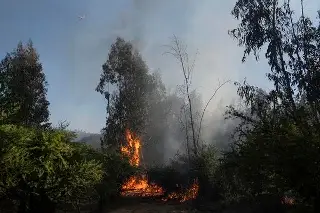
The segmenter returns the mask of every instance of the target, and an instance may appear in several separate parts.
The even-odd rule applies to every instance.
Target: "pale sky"
[[[200,93],[205,101],[209,98],[219,79],[224,80],[242,81],[246,77],[250,83],[266,89],[270,86],[265,77],[268,68],[264,60],[258,64],[251,57],[246,64],[241,64],[242,50],[237,44],[226,32],[237,24],[230,13],[236,0],[107,0],[0,0],[0,55],[2,59],[6,52],[12,51],[20,40],[24,42],[31,38],[40,56],[49,85],[48,98],[50,102],[51,122],[56,125],[60,120],[69,120],[71,129],[79,129],[95,133],[99,132],[104,127],[106,114],[105,110],[106,102],[102,96],[94,90],[98,82],[101,71],[101,65],[106,61],[109,48],[117,35],[133,41],[137,45],[149,67],[153,69],[159,69],[164,81],[169,88],[173,88],[182,83],[182,74],[174,60],[170,56],[162,55],[166,50],[164,46],[170,42],[170,37],[174,34],[181,38],[189,46],[191,55],[197,50],[199,52],[193,77],[193,87]],[[223,88],[218,95],[215,101],[211,103],[210,109],[214,114],[216,106],[224,106],[229,104],[235,96],[235,87],[230,85]],[[320,8],[320,0],[305,0],[306,13],[314,17]],[[295,6],[299,6],[300,0],[292,0]],[[84,15],[85,19],[79,21],[78,16]]]

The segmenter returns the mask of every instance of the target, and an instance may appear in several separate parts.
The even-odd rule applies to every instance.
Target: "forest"
[[[250,84],[245,80],[241,82],[223,81],[217,84],[208,102],[201,101],[201,95],[192,86],[192,75],[196,67],[194,59],[188,54],[187,44],[178,36],[172,36],[165,53],[176,60],[183,83],[173,92],[168,90],[162,80],[160,72],[152,72],[136,46],[130,41],[118,36],[109,48],[107,60],[101,65],[100,79],[94,90],[106,99],[106,122],[102,132],[100,148],[93,147],[84,142],[75,142],[76,133],[68,128],[68,122],[50,123],[49,102],[47,98],[48,84],[39,54],[31,40],[25,44],[21,42],[0,61],[0,212],[36,213],[75,212],[120,212],[117,208],[127,205],[140,205],[169,206],[176,209],[169,212],[205,212],[242,213],[275,212],[320,212],[320,95],[320,11],[316,23],[305,15],[302,0],[301,11],[293,11],[290,1],[270,0],[238,0],[230,13],[237,22],[237,27],[225,33],[243,49],[242,64],[249,57],[255,57],[258,64],[263,56],[268,61],[269,70],[255,70],[266,73],[266,79],[274,86],[268,91]],[[224,118],[232,123],[227,135],[216,138],[216,142],[206,141],[202,131],[208,105],[227,84],[235,84],[240,102],[225,107]],[[179,142],[179,152],[171,155],[165,146],[173,141]],[[165,212],[154,209],[149,212]],[[294,19],[293,14],[300,16]]]

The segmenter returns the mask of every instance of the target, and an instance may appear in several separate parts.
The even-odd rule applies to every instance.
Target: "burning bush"
[[[154,171],[153,175],[150,169],[152,177],[150,179],[150,172],[149,175],[145,174],[134,175],[127,179],[123,184],[121,188],[122,190],[121,194],[124,196],[160,196],[164,195],[163,201],[171,199],[180,200],[178,201],[183,202],[187,200],[196,198],[198,191],[198,183],[194,182],[189,188],[183,187],[182,188],[179,179],[171,179],[173,177],[177,177],[179,178],[178,173],[174,172],[177,170],[166,170],[173,174],[163,176],[155,170]],[[140,139],[127,129],[126,134],[127,144],[121,147],[122,155],[129,158],[129,163],[134,167],[140,167],[140,151],[141,143]],[[160,179],[162,177],[166,178],[170,176],[171,180]],[[161,177],[158,179],[153,177]],[[174,183],[175,187],[172,187]],[[162,187],[165,186],[165,188]]]
[[[162,188],[158,186],[153,183],[149,183],[146,174],[134,174],[128,178],[124,181],[121,187],[121,194],[124,196],[154,196],[163,194]],[[126,140],[127,144],[120,147],[120,149],[123,156],[128,159],[131,166],[135,168],[139,168],[140,164],[140,153],[141,143],[140,138],[135,136],[130,130],[126,130]]]
[[[168,195],[170,193],[178,191],[181,189],[180,185],[186,185],[187,183],[187,179],[185,175],[183,175],[176,170],[171,166],[156,166],[158,167],[153,167],[149,169],[148,170],[148,177],[150,182],[153,182],[157,184],[162,186],[165,192],[165,195]],[[184,182],[186,183],[182,184],[182,180],[186,181]]]
[[[197,197],[202,199],[209,200],[216,200],[221,198],[220,194],[220,190],[216,181],[216,177],[215,177],[218,164],[217,153],[215,147],[209,146],[203,149],[200,155],[196,157],[192,156],[189,157],[185,155],[179,155],[171,161],[170,165],[160,166],[154,167],[149,169],[148,172],[150,181],[154,182],[162,186],[165,192],[165,196],[172,196],[172,193],[178,193],[183,192],[185,193],[192,188],[198,191]],[[195,188],[195,181],[196,180],[197,185]]]

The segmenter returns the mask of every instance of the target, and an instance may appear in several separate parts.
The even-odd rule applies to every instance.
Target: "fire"
[[[285,196],[281,199],[281,203],[286,205],[291,206],[295,204],[295,202],[294,198],[288,197],[289,196]]]
[[[146,175],[141,175],[139,176],[133,176],[128,179],[122,186],[122,195],[125,196],[160,196],[164,194],[164,190],[159,186],[153,183],[149,183]],[[130,130],[126,130],[126,135],[127,145],[121,147],[121,151],[123,155],[127,156],[131,165],[136,167],[140,166],[140,154],[141,142],[139,138],[134,136],[134,135]],[[162,199],[163,201],[172,200],[179,200],[180,202],[184,202],[188,200],[195,199],[198,194],[199,186],[197,180],[191,186],[191,187],[184,192],[179,192],[170,193],[166,198]]]
[[[198,181],[196,179],[191,186],[191,187],[186,190],[187,191],[181,192],[174,192],[170,193],[167,197],[162,199],[163,201],[172,200],[179,200],[180,203],[190,200],[195,199],[197,197],[199,189]]]
[[[128,144],[127,146],[122,146],[121,149],[122,154],[128,157],[129,157],[129,161],[132,166],[137,166],[137,168],[140,164],[140,149],[141,145],[140,140],[139,138],[135,138],[132,133],[128,130],[126,130],[126,140]]]
[[[163,189],[159,186],[153,183],[148,183],[148,180],[146,175],[142,175],[140,176],[133,176],[128,179],[122,186],[122,191],[123,189],[122,195],[125,196],[131,195],[130,196],[136,195],[141,196],[153,196],[162,195],[163,193]],[[136,167],[140,166],[140,151],[141,143],[139,138],[138,137],[134,137],[133,133],[128,130],[126,130],[126,134],[127,146],[123,146],[121,147],[121,151],[125,156],[129,157],[129,161],[132,166],[136,166]]]
[[[143,197],[147,196],[151,196],[162,195],[163,193],[163,191],[161,187],[156,185],[156,184],[151,183],[149,184],[146,177],[140,177],[134,176],[130,178],[129,179],[122,187],[122,191],[123,189],[122,195],[125,196],[132,195],[130,196],[136,195],[143,196]]]

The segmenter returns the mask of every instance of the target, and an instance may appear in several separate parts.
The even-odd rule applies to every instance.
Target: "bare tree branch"
[[[195,62],[194,60],[192,65],[189,64],[189,57],[187,51],[186,52],[187,47],[179,40],[177,36],[174,35],[172,41],[172,45],[166,46],[169,47],[169,51],[165,53],[173,55],[178,61],[181,67],[184,78],[184,83],[186,87],[186,92],[189,108],[189,113],[191,125],[192,133],[192,138],[194,149],[194,154],[198,156],[198,145],[196,142],[195,128],[193,114],[191,98],[190,92],[190,88],[191,84],[190,79],[191,74],[193,71]]]
[[[206,110],[208,106],[212,100],[215,96],[216,94],[225,84],[230,82],[230,80],[226,80],[228,81],[224,81],[221,85],[219,81],[219,83],[218,87],[214,90],[213,94],[207,102],[202,112],[201,118],[199,123],[199,127],[198,131],[197,138],[196,142],[199,143],[199,140],[201,131],[202,123],[204,116]]]

